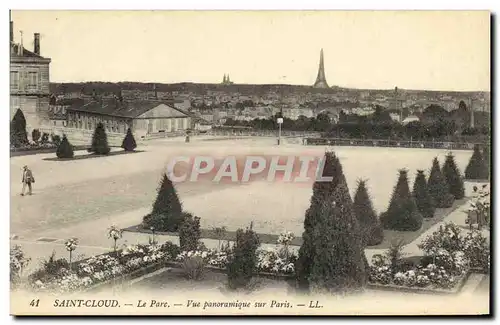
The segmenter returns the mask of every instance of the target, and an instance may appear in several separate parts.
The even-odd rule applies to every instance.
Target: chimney
[[[13,21],[10,21],[10,42],[13,42],[14,40],[14,34]]]
[[[34,53],[38,55],[40,55],[40,34],[38,33],[34,33]]]

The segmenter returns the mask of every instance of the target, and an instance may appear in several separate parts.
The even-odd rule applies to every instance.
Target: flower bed
[[[257,273],[264,275],[278,275],[285,276],[294,274],[294,263],[297,257],[292,253],[288,253],[288,259],[283,251],[284,250],[274,249],[262,249],[257,251],[258,256],[257,269]],[[201,257],[205,261],[206,265],[215,269],[225,270],[227,266],[229,251],[205,250],[200,250],[196,251],[182,252],[174,259],[181,264],[186,258],[195,257]]]
[[[30,276],[30,284],[32,289],[36,291],[63,292],[75,292],[88,290],[90,288],[95,288],[97,284],[102,284],[125,277],[129,278],[131,275],[140,276],[145,272],[150,272],[156,267],[160,267],[165,261],[173,258],[173,256],[177,255],[178,247],[169,242],[167,242],[161,245],[157,244],[141,245],[132,245],[118,251],[103,254],[91,257],[87,259],[70,264],[64,264],[64,262],[59,262],[60,267],[45,268],[36,272]]]

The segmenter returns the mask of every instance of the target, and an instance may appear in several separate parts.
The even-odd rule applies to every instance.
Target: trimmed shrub
[[[180,246],[181,250],[186,251],[193,251],[198,248],[201,236],[200,223],[200,217],[194,217],[190,213],[185,213],[183,221],[179,229],[179,234]]]
[[[442,171],[449,188],[450,193],[454,196],[455,200],[459,200],[464,198],[465,194],[464,183],[463,179],[457,166],[453,154],[450,152],[446,157],[445,163],[444,163]]]
[[[59,146],[61,142],[61,138],[60,136],[55,134],[51,134],[51,142],[57,146]]]
[[[488,144],[484,146],[482,155],[486,165],[486,169],[488,170],[488,176],[490,176],[491,172],[490,170],[491,166],[491,160],[490,145]]]
[[[454,201],[454,196],[449,193],[449,187],[442,173],[437,157],[434,157],[433,163],[430,174],[428,182],[428,189],[436,208],[446,208],[451,207]]]
[[[164,231],[177,232],[184,219],[184,216],[182,212],[182,206],[173,184],[166,174],[163,174],[163,178],[159,187],[157,197],[153,205],[152,212],[144,217],[143,222],[143,228],[149,228],[154,227],[156,231]]]
[[[40,140],[41,144],[45,144],[49,142],[49,134],[44,132],[42,135]]]
[[[321,208],[320,218],[315,226],[313,247],[314,251],[314,257],[309,278],[311,293],[345,294],[352,293],[362,290],[366,286],[368,279],[367,262],[364,251],[364,242],[361,236],[361,231],[353,209],[346,182],[340,182],[335,189],[331,201],[325,201]]]
[[[322,204],[330,199],[333,189],[338,182],[339,175],[338,170],[341,167],[338,159],[333,152],[326,152],[323,161],[324,165],[322,177],[333,177],[331,182],[316,181],[313,186],[313,192],[310,205],[305,214],[304,225],[304,231],[302,236],[303,242],[299,250],[298,258],[295,264],[296,276],[298,290],[306,292],[309,291],[309,278],[312,262],[314,258],[313,242],[314,238],[313,233],[316,222],[320,216],[321,212]]]
[[[121,147],[126,151],[133,151],[137,147],[136,142],[133,136],[132,132],[130,128],[128,128],[125,138],[123,140]]]
[[[92,139],[90,151],[94,153],[100,155],[105,155],[109,154],[110,150],[110,148],[108,145],[107,136],[104,127],[102,123],[98,123],[94,132]]]
[[[41,135],[40,131],[37,129],[33,129],[32,134],[32,138],[33,142],[38,143],[40,139]]]
[[[418,170],[413,187],[413,196],[418,209],[424,218],[430,218],[434,217],[435,209],[434,202],[430,194],[428,189],[427,184],[423,170]]]
[[[72,145],[69,142],[66,136],[67,135],[63,135],[63,138],[61,142],[57,148],[56,154],[58,158],[72,158],[74,157],[74,153]]]
[[[201,280],[203,277],[205,269],[205,262],[202,257],[198,256],[191,256],[183,260],[182,264],[182,268],[185,275],[189,280]]]
[[[472,180],[485,180],[489,178],[489,172],[487,164],[484,159],[480,149],[479,145],[475,145],[473,153],[465,170],[465,178]]]
[[[260,244],[257,234],[252,229],[252,225],[250,228],[245,231],[238,229],[236,235],[236,241],[232,253],[229,257],[227,266],[228,286],[229,290],[249,290],[252,282],[252,279],[256,271],[257,259],[257,250]]]
[[[378,245],[382,242],[384,237],[383,230],[377,215],[374,210],[372,202],[366,186],[366,180],[359,180],[358,185],[354,199],[353,208],[361,229],[362,237],[365,241],[365,245],[370,246]]]
[[[388,209],[388,210],[381,215],[381,221],[385,229],[388,229],[402,231],[415,231],[421,228],[423,222],[423,218],[418,209],[414,200],[409,191],[408,178],[407,170],[399,170],[399,177],[396,185],[394,189]]]
[[[17,110],[11,122],[10,129],[10,140],[11,146],[20,147],[29,143],[26,128],[26,120],[24,115],[21,109],[17,109]]]

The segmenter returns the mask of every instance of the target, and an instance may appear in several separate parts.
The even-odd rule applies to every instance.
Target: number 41
[[[32,307],[38,307],[39,305],[39,299],[34,300],[36,299],[32,300],[30,303],[31,308]]]

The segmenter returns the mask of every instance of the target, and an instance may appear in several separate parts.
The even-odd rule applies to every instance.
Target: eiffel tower
[[[318,73],[317,78],[313,86],[315,88],[329,88],[328,84],[326,80],[324,69],[323,49],[321,49],[320,56],[320,60]]]

